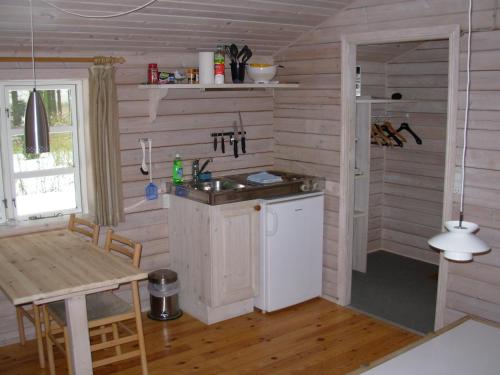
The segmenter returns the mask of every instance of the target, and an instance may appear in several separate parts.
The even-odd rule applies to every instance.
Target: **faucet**
[[[213,162],[213,158],[208,158],[202,165],[200,169],[199,164],[199,159],[197,159],[193,160],[192,165],[192,176],[193,182],[196,186],[199,182],[199,176],[204,170],[208,164],[209,162]]]

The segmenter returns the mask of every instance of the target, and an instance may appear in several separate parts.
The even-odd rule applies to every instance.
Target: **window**
[[[80,167],[83,149],[80,144],[83,138],[81,129],[81,110],[82,82],[63,82],[57,81],[44,84],[37,84],[37,90],[40,94],[46,108],[49,125],[50,153],[26,154],[24,150],[24,118],[26,107],[32,84],[0,83],[3,96],[0,100],[1,106],[4,110],[1,118],[0,141],[1,149],[0,198],[4,202],[0,206],[1,220],[15,219],[22,220],[58,216],[66,213],[82,211],[82,178],[84,174]]]

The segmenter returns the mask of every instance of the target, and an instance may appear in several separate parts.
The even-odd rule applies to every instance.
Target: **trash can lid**
[[[152,272],[148,274],[148,278],[149,282],[156,284],[168,284],[173,283],[177,281],[177,273],[171,270],[167,269],[160,269]]]

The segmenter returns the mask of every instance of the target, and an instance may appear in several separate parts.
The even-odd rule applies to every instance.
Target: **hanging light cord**
[[[34,46],[34,41],[33,22],[33,15],[32,4],[32,0],[29,1],[30,7],[30,17],[31,37],[31,42],[32,62],[32,72],[34,83],[34,87],[36,90],[36,76],[35,65]]]
[[[466,98],[465,112],[464,119],[463,144],[461,172],[461,186],[460,209],[460,215],[459,226],[461,229],[464,213],[464,199],[465,177],[466,147],[467,149],[467,136],[468,124],[469,110],[470,88],[470,73],[471,51],[471,36],[472,32],[471,28],[472,18],[472,0],[469,0],[468,21],[468,29],[467,52],[467,65]]]
[[[67,14],[84,18],[96,18],[98,19],[120,17],[140,10],[152,4],[158,0],[151,0],[144,4],[133,9],[123,12],[106,15],[87,15],[69,11],[58,6],[48,1],[44,0],[40,0],[41,2],[54,8],[62,12]]]

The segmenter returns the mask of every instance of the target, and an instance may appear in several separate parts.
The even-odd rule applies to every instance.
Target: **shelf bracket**
[[[151,123],[154,122],[157,116],[159,104],[161,100],[167,96],[168,92],[168,88],[160,88],[156,89],[153,89],[149,90],[149,120]]]

